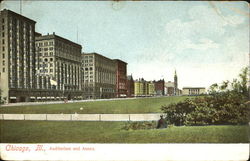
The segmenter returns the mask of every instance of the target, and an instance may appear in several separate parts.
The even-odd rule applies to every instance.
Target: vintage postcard
[[[0,156],[2,160],[247,160],[249,156],[249,124],[250,112],[249,103],[250,92],[249,73],[249,3],[242,1],[101,1],[51,1],[5,0],[0,2]]]

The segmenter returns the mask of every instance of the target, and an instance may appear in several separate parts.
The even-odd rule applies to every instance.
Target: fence
[[[159,120],[161,113],[157,113],[153,114],[0,114],[0,120],[38,120],[57,121],[150,121]]]

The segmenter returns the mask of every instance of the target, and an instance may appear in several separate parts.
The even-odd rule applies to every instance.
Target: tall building
[[[71,41],[61,37],[54,33],[52,34],[42,35],[36,34],[39,35],[35,38],[36,50],[36,62],[37,90],[38,92],[36,96],[37,100],[59,99],[82,99],[81,83],[82,83],[81,58],[81,52],[82,46]]]
[[[127,84],[126,86],[127,80],[127,63],[118,59],[114,59],[114,60],[116,64],[116,97],[127,97]]]
[[[175,89],[175,85],[174,82],[168,81],[169,82],[165,82],[165,95],[169,96],[173,96],[174,94]]]
[[[156,93],[155,89],[155,85],[153,81],[146,81],[142,78],[140,79],[135,81],[134,84],[134,96],[139,97],[150,96],[154,96]]]
[[[164,93],[164,88],[165,82],[163,78],[162,80],[154,81],[155,87],[155,91],[157,96],[158,95],[160,96],[164,95],[165,91]]]
[[[148,82],[146,84],[147,91],[146,89],[146,95],[148,96],[152,96],[156,95],[155,87],[155,83],[152,81]]]
[[[86,99],[107,98],[113,98],[115,97],[116,85],[116,65],[115,61],[96,53],[84,53],[82,56],[82,63],[83,67],[82,69],[84,73],[83,82],[83,88],[84,98]]]
[[[134,95],[134,81],[132,75],[133,74],[127,76],[127,84],[126,82],[127,88],[127,97],[133,97]]]
[[[147,82],[142,78],[140,79],[135,81],[134,84],[134,94],[136,97],[145,96],[147,95],[148,91]]]
[[[34,90],[36,86],[35,73],[35,26],[36,22],[28,18],[18,14],[9,10],[4,9],[0,13],[0,59],[0,87],[1,91],[2,99],[5,103],[16,102],[20,102],[29,101],[34,98]]]

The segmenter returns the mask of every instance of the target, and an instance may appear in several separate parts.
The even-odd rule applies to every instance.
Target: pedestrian
[[[166,128],[167,128],[167,125],[165,119],[163,119],[163,115],[160,115],[160,119],[158,120],[157,129]]]

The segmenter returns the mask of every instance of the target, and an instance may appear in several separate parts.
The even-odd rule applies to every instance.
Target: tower
[[[175,69],[174,82],[174,95],[178,95],[178,80],[176,71]]]

